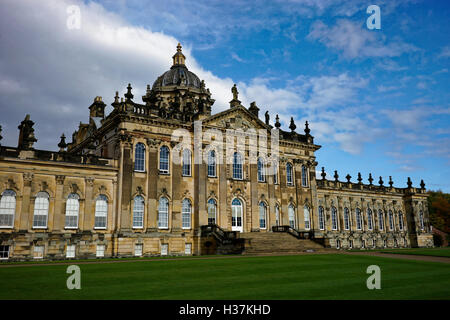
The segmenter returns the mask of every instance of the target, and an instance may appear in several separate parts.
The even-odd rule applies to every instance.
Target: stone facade
[[[346,182],[316,178],[316,151],[321,147],[315,144],[307,122],[303,134],[297,133],[292,119],[289,132],[281,130],[277,115],[274,126],[269,124],[269,113],[265,113],[265,121],[259,120],[259,109],[254,102],[247,110],[239,101],[236,85],[232,89],[233,98],[228,110],[212,115],[210,110],[214,102],[204,82],[185,67],[185,58],[179,45],[171,70],[160,76],[142,98],[144,104],[134,103],[131,84],[121,100],[116,92],[113,111],[105,116],[105,103],[97,96],[89,109],[89,123],[80,125],[72,136],[72,142],[68,144],[62,135],[58,152],[35,150],[33,123],[28,115],[21,124],[18,147],[0,146],[0,257],[19,260],[38,258],[59,259],[69,257],[82,258],[163,255],[185,255],[205,253],[201,227],[213,222],[223,229],[244,232],[271,232],[274,225],[289,225],[297,230],[308,230],[317,238],[322,238],[326,246],[343,248],[413,246],[433,246],[430,232],[425,187],[413,188],[409,181],[407,188],[377,186],[351,182],[349,177]],[[235,151],[241,147],[242,167],[238,166]],[[368,208],[373,212],[371,228],[368,221]],[[378,215],[381,211],[384,225],[381,231]],[[207,163],[213,149],[216,161]],[[277,163],[275,174],[269,173],[273,163]],[[336,221],[334,226],[332,208],[336,208]],[[169,151],[167,164],[163,149]],[[189,150],[183,163],[184,150]],[[348,208],[348,219],[343,213]],[[260,133],[267,132],[267,139]],[[362,218],[356,216],[358,209]],[[279,143],[273,144],[278,136]]]

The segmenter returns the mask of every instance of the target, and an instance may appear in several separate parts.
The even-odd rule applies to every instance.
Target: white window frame
[[[266,182],[265,164],[264,160],[260,157],[257,160],[257,178],[258,182]]]
[[[161,243],[161,250],[160,255],[163,256],[167,256],[169,251],[169,245],[167,243],[163,243],[162,245]]]
[[[214,178],[217,177],[216,158],[216,154],[215,150],[210,150],[208,153],[208,162],[207,171],[208,177]],[[213,174],[211,174],[211,171],[213,171]]]
[[[33,259],[43,259],[44,256],[45,246],[41,245],[35,245],[33,251]],[[39,255],[36,255],[37,254]]]
[[[361,210],[358,208],[355,209],[356,225],[356,229],[358,230],[362,230],[362,217]]]
[[[108,211],[108,198],[104,195],[102,194],[97,197],[95,204],[94,226],[94,229],[98,229],[103,230],[107,229]],[[101,222],[100,218],[101,219],[104,220],[104,226],[97,226],[97,222]]]
[[[106,246],[103,244],[97,244],[96,247],[96,257],[103,257],[105,256],[105,252]]]
[[[144,144],[140,142],[135,145],[135,162],[134,171],[139,172],[145,172],[146,164],[146,149],[145,144]],[[139,155],[140,157],[140,153],[138,154],[138,145],[141,149],[142,146],[142,150],[139,150],[139,152],[143,152],[142,153],[142,159],[141,157],[138,158]],[[141,163],[142,161],[142,168],[137,168],[139,162],[139,166]]]
[[[136,243],[134,247],[134,256],[139,256],[137,257],[143,256],[143,244],[141,243]]]
[[[302,171],[301,175],[302,173],[302,187],[307,187],[309,186],[308,179],[309,181],[308,176],[308,168],[304,165],[303,164],[301,169]]]
[[[286,180],[287,186],[294,186],[294,173],[293,166],[289,161],[286,165]],[[291,179],[288,178],[290,177]]]
[[[232,172],[232,176],[234,180],[243,180],[243,163],[244,163],[242,155],[238,152],[235,152],[233,155]]]
[[[144,227],[145,206],[145,202],[144,198],[140,195],[134,196],[133,203],[132,227],[134,229],[143,229]],[[142,207],[139,205],[142,204]]]
[[[192,174],[192,153],[189,149],[185,148],[184,150],[183,148],[182,159],[182,176],[190,177]]]
[[[35,229],[46,229],[48,225],[48,221],[49,201],[49,196],[47,192],[42,191],[37,193],[34,203],[33,221],[33,225],[32,228]],[[45,224],[39,224],[38,226],[38,222],[41,222],[42,216],[44,219]]]
[[[368,226],[368,230],[371,231],[373,230],[373,214],[371,209],[369,207],[367,210]]]
[[[11,246],[9,245],[0,245],[0,248],[4,250],[0,250],[0,260],[8,260],[10,256]],[[5,254],[6,252],[6,257],[4,256]],[[7,250],[4,249],[7,248]]]
[[[8,189],[1,194],[0,205],[0,221],[1,223],[4,218],[6,223],[9,219],[10,224],[5,223],[4,225],[0,225],[0,229],[10,229],[14,227],[15,214],[16,206],[16,195],[15,191]]]
[[[65,221],[65,229],[78,229],[79,223],[80,199],[79,195],[75,193],[70,193],[72,194],[69,194],[66,202]],[[76,220],[76,225],[71,225],[67,222],[72,222],[72,220],[75,216]]]
[[[76,245],[74,244],[68,244],[66,248],[66,258],[75,258],[76,256]]]
[[[310,230],[311,226],[310,219],[310,209],[306,204],[304,207],[304,216],[305,230]]]
[[[159,150],[159,163],[158,168],[159,166],[159,172],[162,174],[170,174],[170,149],[166,146],[161,146]],[[163,148],[165,150],[167,150],[167,162],[164,158],[164,161],[162,160],[163,158],[161,157]],[[167,169],[163,169],[161,165],[165,164],[167,163]]]
[[[321,230],[325,230],[325,223],[324,208],[321,206],[320,205],[318,209],[319,213],[319,229]]]
[[[192,255],[192,244],[190,243],[185,243],[185,255]]]
[[[380,231],[383,231],[384,229],[384,213],[380,208],[378,211],[378,223],[379,227],[378,225]]]
[[[350,230],[350,213],[348,208],[346,206],[344,209],[344,230]]]
[[[267,207],[265,203],[261,201],[259,205],[259,228],[264,230],[267,229]]]
[[[331,209],[332,219],[332,230],[334,231],[338,230],[338,221],[337,208],[333,206]]]
[[[191,229],[192,221],[192,205],[190,200],[188,199],[184,199],[182,202],[182,229]]]
[[[207,203],[208,219],[208,224],[212,224],[217,224],[217,203],[215,199],[211,198],[212,199],[209,199]],[[214,216],[213,218],[211,217],[212,213],[211,211],[214,211]],[[214,220],[214,222],[212,223],[212,221],[210,220]]]
[[[168,229],[169,225],[169,201],[166,197],[162,197],[159,199],[158,206],[158,228],[161,229]],[[164,203],[165,207],[162,207]]]
[[[288,212],[289,226],[295,229],[296,223],[295,208],[293,204],[290,204],[288,207]],[[292,218],[294,219],[291,219]]]

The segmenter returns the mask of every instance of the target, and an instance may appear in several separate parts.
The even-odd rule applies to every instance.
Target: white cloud
[[[402,55],[403,53],[416,50],[414,46],[398,41],[385,44],[384,40],[379,38],[376,33],[368,31],[364,26],[355,22],[345,19],[339,19],[334,26],[329,27],[320,20],[313,23],[307,38],[311,40],[317,40],[328,47],[336,50],[342,52],[344,57],[349,59],[373,57],[394,57]]]

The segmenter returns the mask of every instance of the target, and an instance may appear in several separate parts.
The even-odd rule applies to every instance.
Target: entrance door
[[[243,208],[242,203],[239,199],[235,198],[232,202],[232,231],[236,231],[243,232],[243,223],[242,219],[243,213]]]

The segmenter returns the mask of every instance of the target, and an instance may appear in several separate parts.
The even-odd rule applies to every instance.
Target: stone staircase
[[[239,238],[245,239],[245,247],[242,254],[286,254],[308,252],[323,252],[328,250],[318,243],[308,239],[298,239],[288,233],[280,232],[250,232],[248,233],[240,233]]]

